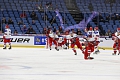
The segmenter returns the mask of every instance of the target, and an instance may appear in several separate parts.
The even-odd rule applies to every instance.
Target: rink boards
[[[11,39],[11,43],[13,47],[26,47],[31,48],[29,47],[34,48],[45,48],[46,46],[46,40],[47,42],[46,38],[47,40],[46,36],[12,36]],[[114,43],[112,39],[111,38],[107,38],[107,39],[103,37],[104,38],[100,38],[99,40],[100,42],[99,47],[105,48],[106,49],[112,49],[113,43]],[[4,46],[3,45],[3,38],[4,37],[0,36],[0,47]],[[80,42],[83,42],[83,38],[80,38]]]

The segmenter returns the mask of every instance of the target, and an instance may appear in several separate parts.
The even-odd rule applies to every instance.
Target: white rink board
[[[13,41],[15,41],[15,42],[12,42],[13,45],[15,44],[15,45],[18,45],[18,46],[44,46],[45,47],[46,45],[34,45],[34,36],[12,36],[13,39]],[[113,40],[110,39],[110,40],[107,40],[105,38],[100,38],[99,40],[100,40],[100,44],[99,44],[99,47],[112,48],[112,46],[113,46],[114,42]],[[3,44],[2,39],[1,40],[2,36],[0,36],[0,44]],[[21,42],[18,39],[24,39]],[[29,39],[28,41],[25,41],[26,39]],[[81,41],[83,38],[80,38]],[[16,42],[15,39],[16,39]],[[25,41],[25,42],[24,41]]]
[[[101,39],[99,40],[104,42],[100,42],[99,46],[101,47],[105,47],[112,48],[114,43],[114,41],[112,40],[107,40],[104,38],[99,38]]]
[[[12,40],[11,44],[16,45],[32,45],[33,47],[34,43],[34,36],[11,36]],[[1,39],[2,38],[4,37],[0,36],[0,40],[0,44],[3,44],[3,39]]]

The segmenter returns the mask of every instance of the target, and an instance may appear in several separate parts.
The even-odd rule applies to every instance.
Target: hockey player
[[[64,43],[64,40],[62,36],[59,36],[58,43],[58,47],[59,45],[62,49],[63,44],[64,45],[63,41]]]
[[[120,55],[120,28],[117,28],[117,32],[115,32],[115,33],[112,37],[112,38],[114,42],[113,47],[114,53],[111,55],[116,55],[118,49],[118,55]]]
[[[4,48],[2,49],[6,49],[6,43],[10,44],[9,45],[9,48],[7,49],[11,49],[11,31],[8,25],[5,26],[5,31],[3,36],[4,44]]]
[[[65,34],[63,44],[64,44],[63,47],[65,49],[69,49],[69,43],[70,39],[69,30],[64,32],[66,33]]]
[[[51,51],[52,41],[54,43],[55,47],[56,50],[59,51],[58,46],[57,40],[55,39],[58,39],[58,36],[54,33],[53,32],[51,29],[48,37],[49,42],[48,40],[48,43]]]
[[[94,45],[95,47],[94,54],[96,54],[100,52],[98,48],[99,40],[100,35],[99,34],[98,27],[95,27],[94,30],[94,35],[93,33],[94,37],[93,35],[94,39]]]
[[[77,55],[76,48],[75,50],[75,45],[77,45],[77,46],[82,52],[83,54],[82,46],[80,42],[78,37],[76,36],[78,35],[72,32],[70,32],[70,36],[71,46],[72,49],[75,54],[76,55]]]
[[[88,33],[87,31],[87,36],[83,38],[87,41],[85,41],[85,45],[84,58],[85,60],[90,59],[95,59],[92,57],[90,57],[90,55],[94,50],[94,36],[93,38],[94,34],[93,36],[94,32],[92,27],[90,27]]]
[[[68,33],[64,35],[61,35],[58,29],[56,32],[56,34],[58,35],[58,39],[57,43],[58,41],[58,46],[64,49],[67,49],[69,37],[67,37],[71,35],[68,35]]]
[[[58,46],[62,48],[63,44],[64,46],[64,42],[63,35],[62,37],[59,31],[60,30],[56,30],[56,39],[57,37],[56,41],[58,44]]]

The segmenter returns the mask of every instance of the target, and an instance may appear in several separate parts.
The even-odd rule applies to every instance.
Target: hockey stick
[[[68,50],[69,48],[69,38],[67,44]]]
[[[105,50],[106,49],[98,46],[98,48]]]
[[[105,40],[111,40],[113,39],[109,36],[110,37],[105,37]]]

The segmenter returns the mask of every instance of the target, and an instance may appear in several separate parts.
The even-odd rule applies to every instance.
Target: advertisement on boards
[[[34,39],[34,45],[46,45],[46,36],[35,36]]]

